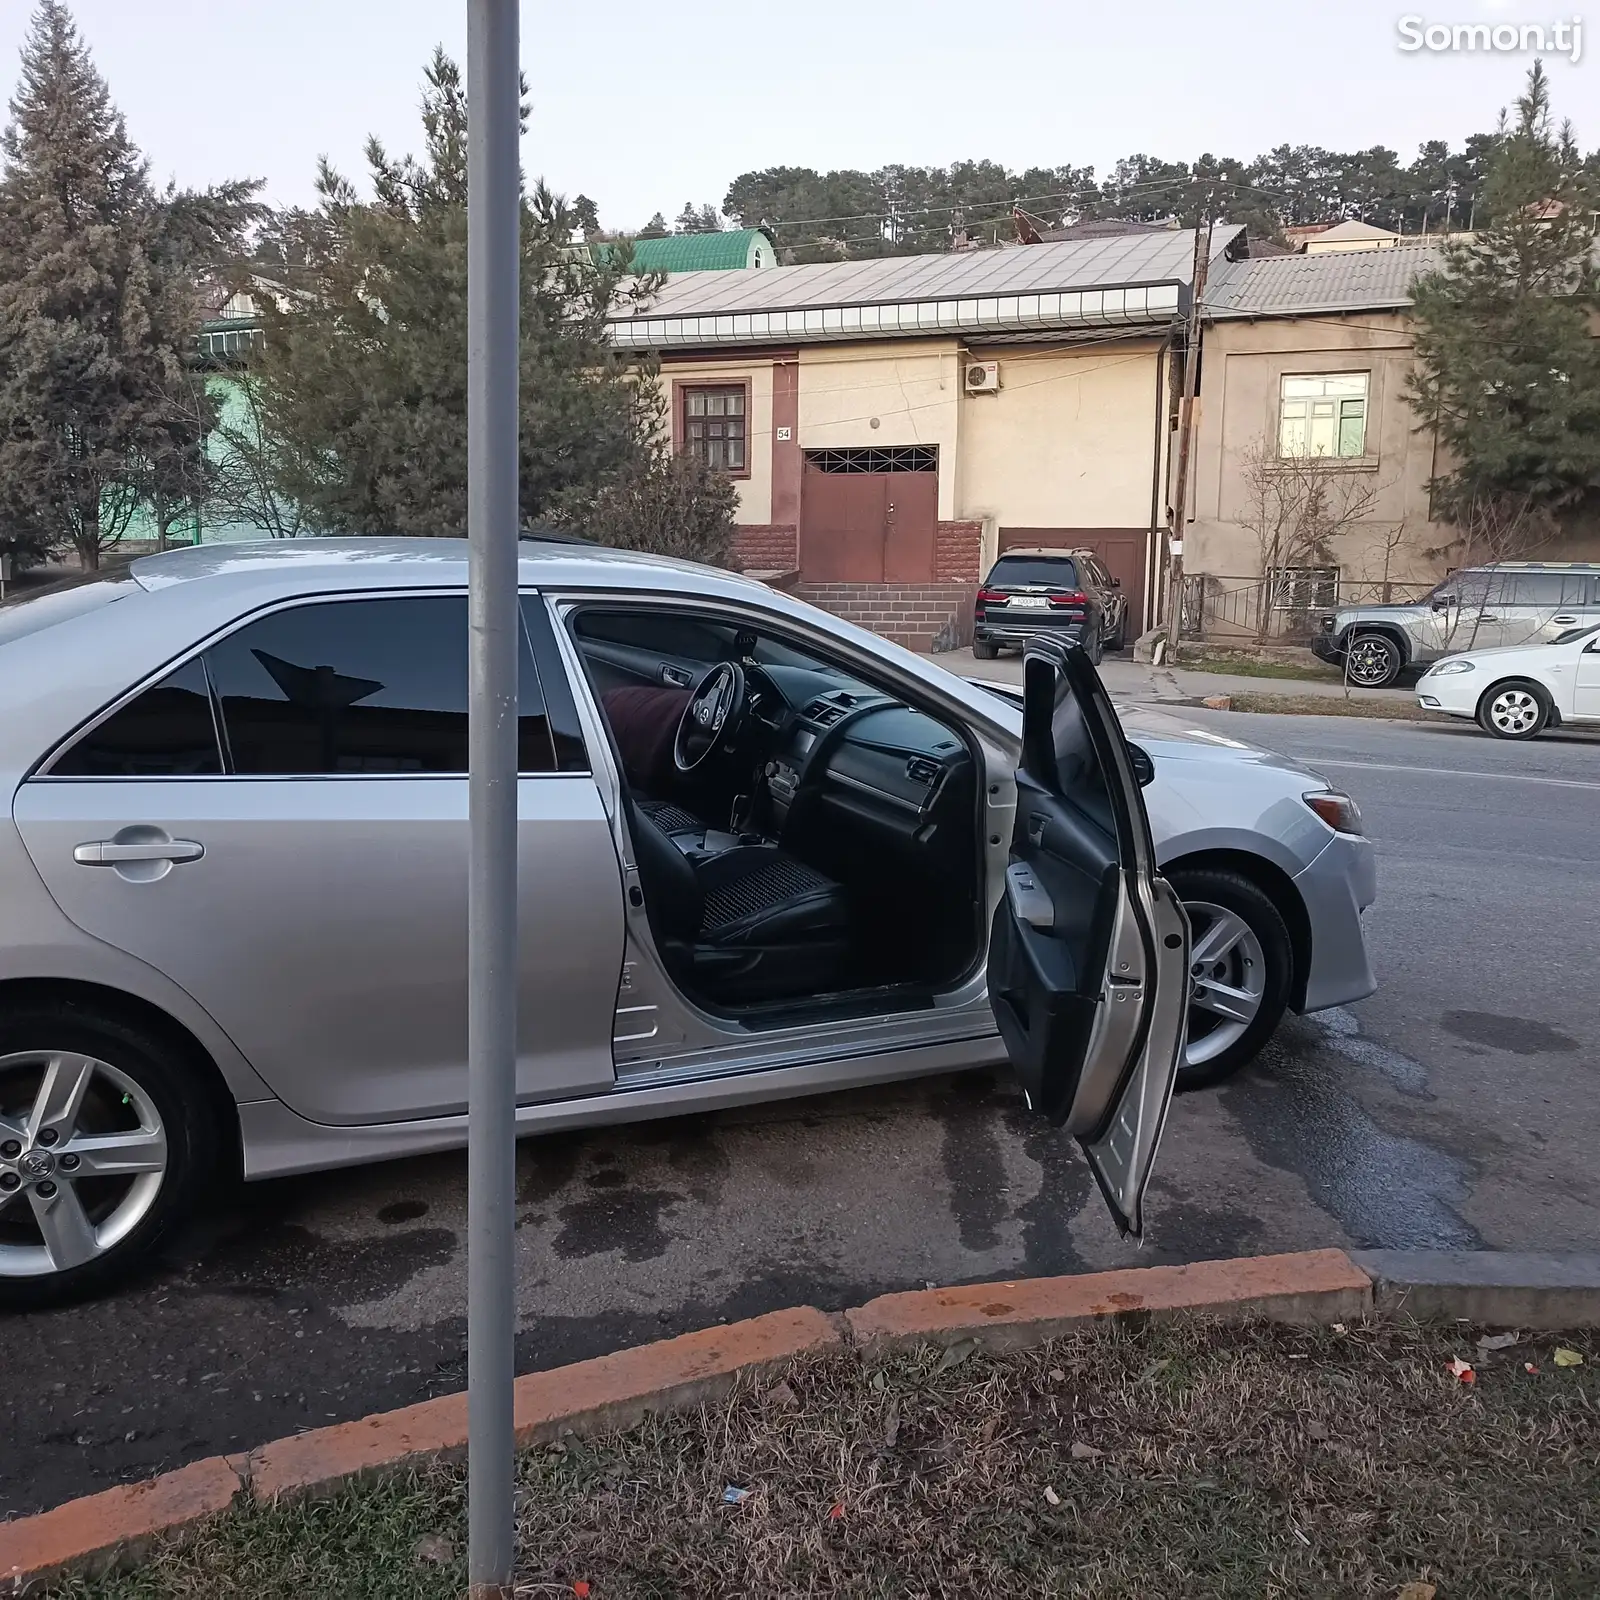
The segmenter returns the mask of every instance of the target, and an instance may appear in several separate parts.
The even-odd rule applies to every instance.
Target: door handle
[[[1572,626],[1578,624],[1579,618],[1575,615],[1568,615],[1564,614],[1555,616],[1551,619],[1553,624],[1563,626]]]
[[[693,681],[692,675],[685,670],[664,665],[661,669],[661,675],[664,683],[670,685],[678,687],[689,687]]]
[[[128,842],[105,840],[82,843],[74,848],[73,858],[76,863],[88,866],[157,862],[179,864],[200,859],[204,854],[204,846],[196,841],[175,840]]]

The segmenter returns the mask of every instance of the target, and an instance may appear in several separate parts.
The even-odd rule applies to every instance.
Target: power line
[[[829,223],[904,219],[952,212],[993,208],[1018,208],[1061,200],[1093,198],[1115,200],[1148,191],[1165,191],[1182,188],[1199,187],[1249,192],[1283,200],[1295,198],[1290,191],[1274,190],[1236,180],[1189,176],[1144,180],[1131,184],[1091,184],[1082,188],[1046,194],[987,200],[956,201],[909,209],[901,209],[890,206],[871,211],[827,217],[799,218],[789,221],[769,221],[765,225],[773,228],[814,227]]]

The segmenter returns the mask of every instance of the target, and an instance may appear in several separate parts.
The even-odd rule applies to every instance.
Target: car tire
[[[1387,635],[1380,633],[1362,633],[1349,640],[1346,652],[1345,678],[1351,685],[1366,688],[1385,688],[1397,681],[1404,667],[1401,650]]]
[[[997,658],[999,653],[999,646],[992,641],[974,640],[972,647],[972,652],[975,659],[984,660],[993,660]]]
[[[1551,715],[1551,703],[1548,693],[1536,682],[1511,679],[1492,685],[1480,698],[1477,709],[1477,721],[1484,730],[1495,737],[1511,740],[1526,740],[1534,738],[1548,725]]]
[[[1118,623],[1114,639],[1108,648],[1119,653],[1127,648],[1127,611],[1124,607]]]
[[[1277,1027],[1288,1004],[1294,968],[1293,946],[1283,918],[1267,892],[1245,874],[1229,868],[1177,866],[1165,875],[1188,912],[1194,936],[1191,970],[1190,1032],[1176,1086],[1181,1092],[1213,1085],[1233,1075],[1256,1056]],[[1229,942],[1214,961],[1204,960],[1208,933],[1219,927],[1220,938]],[[1238,1015],[1225,1017],[1215,1007],[1218,1003],[1230,1005]]]
[[[190,1067],[165,1042],[122,1020],[63,1005],[20,1011],[0,1021],[0,1203],[0,1311],[25,1311],[103,1293],[147,1262],[176,1225],[185,1219],[215,1164],[222,1141],[214,1106]],[[108,1162],[113,1151],[136,1171],[91,1175],[90,1163]],[[57,1075],[53,1092],[43,1092],[52,1071]],[[68,1092],[81,1073],[82,1089]]]

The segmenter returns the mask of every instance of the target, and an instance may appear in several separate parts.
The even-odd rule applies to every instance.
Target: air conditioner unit
[[[967,394],[996,393],[1001,388],[999,362],[968,363],[964,370],[964,387]]]

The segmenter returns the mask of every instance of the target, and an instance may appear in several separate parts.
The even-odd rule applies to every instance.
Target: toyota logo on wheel
[[[18,1164],[23,1177],[35,1180],[50,1176],[55,1168],[55,1158],[52,1153],[42,1150],[33,1150],[22,1156]]]

